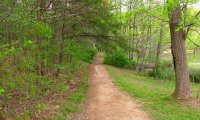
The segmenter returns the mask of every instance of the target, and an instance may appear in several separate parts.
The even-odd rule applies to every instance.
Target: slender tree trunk
[[[62,30],[61,31],[61,36],[60,49],[58,60],[58,63],[60,66],[63,60],[64,55],[63,54],[64,40],[64,34],[65,24],[63,20]],[[60,68],[57,69],[56,77],[58,77],[60,72]]]
[[[131,35],[130,38],[128,40],[128,45],[130,48],[130,50],[128,54],[129,58],[129,60],[132,60],[132,44]],[[127,30],[129,32],[127,32],[129,36],[132,30],[132,19],[129,19],[128,22],[128,26]],[[132,7],[131,1],[129,1],[128,7],[128,11],[131,11]]]
[[[134,49],[135,38],[135,34],[136,30],[135,32],[136,22],[136,16],[134,16],[132,25],[133,29],[132,28],[133,32],[132,37],[133,35],[132,39],[131,43],[132,41],[131,50],[131,60],[133,60],[134,52],[135,47]]]
[[[156,57],[155,64],[154,71],[155,73],[158,69],[159,60],[161,48],[163,37],[163,21],[161,21],[160,28],[160,38],[158,42],[157,49]]]
[[[37,64],[37,75],[43,75],[42,67],[41,54],[40,56],[41,48],[41,44],[42,38],[38,35],[36,35],[36,43],[38,46],[38,48],[36,49],[38,49],[36,54]],[[42,4],[42,0],[37,0],[36,5],[36,9],[40,9],[36,11],[38,12],[36,13],[37,15],[37,20],[41,20],[42,13],[41,10],[42,6],[43,8]]]
[[[185,42],[186,38],[186,34],[184,30],[182,29],[181,28],[178,32],[177,29],[178,27],[179,29],[179,24],[181,21],[182,20],[181,15],[181,8],[179,3],[176,8],[171,11],[170,16],[170,21],[169,26],[170,24],[171,42],[171,47],[173,58],[174,66],[175,70],[176,82],[175,92],[174,90],[173,96],[177,99],[187,99],[193,96],[192,95],[190,88],[189,82],[190,82],[189,78],[188,63],[187,65],[186,49]]]

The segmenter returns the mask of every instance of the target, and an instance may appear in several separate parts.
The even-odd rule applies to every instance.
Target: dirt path
[[[117,88],[113,83],[108,74],[103,64],[102,65],[102,60],[101,55],[98,55],[98,56],[95,61],[91,66],[90,79],[89,84],[90,86],[88,94],[88,99],[85,105],[85,113],[80,116],[75,118],[74,120],[124,120],[149,120],[149,118],[147,114],[139,108],[139,103],[135,101],[125,93]]]

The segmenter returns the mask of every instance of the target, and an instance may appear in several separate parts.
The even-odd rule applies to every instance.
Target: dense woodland
[[[45,114],[52,114],[52,119],[66,119],[64,118],[59,118],[57,113],[52,113],[46,109],[51,103],[60,102],[64,103],[67,98],[77,90],[82,87],[87,89],[87,81],[81,81],[88,78],[88,67],[98,52],[104,52],[104,63],[115,66],[136,71],[142,76],[153,77],[167,81],[174,81],[175,90],[172,96],[176,99],[183,99],[196,98],[200,95],[192,95],[190,83],[200,84],[200,78],[200,7],[195,7],[192,5],[197,4],[198,0],[166,0],[162,1],[146,0],[1,0],[0,3],[0,117],[7,119],[37,119],[39,116],[42,119],[49,119],[50,115]],[[86,90],[82,90],[81,95],[85,94]],[[62,116],[66,116],[62,112]]]

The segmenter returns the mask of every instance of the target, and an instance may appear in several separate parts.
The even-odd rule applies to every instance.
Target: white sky
[[[200,8],[200,0],[198,0],[198,2],[196,4],[190,5],[190,7],[194,7],[194,8]],[[153,0],[153,1],[163,2],[164,0]],[[165,1],[167,1],[165,0]]]
[[[188,5],[188,7],[192,8],[196,8],[200,9],[200,0],[198,0],[198,2],[197,3]],[[158,2],[163,3],[165,3],[163,2],[167,0],[153,0],[153,2],[160,3]],[[122,6],[122,11],[126,11],[127,10],[127,6],[125,5]],[[123,4],[124,3],[127,3],[129,1],[127,0],[121,0]],[[144,2],[146,1],[148,0],[144,0]],[[120,0],[116,0],[118,1]]]
[[[199,1],[195,4],[191,5],[189,5],[189,7],[200,8],[200,0],[198,0]],[[152,0],[156,2],[160,2],[165,3],[163,2],[167,0],[165,0]],[[127,2],[127,0],[122,0],[122,2]],[[146,0],[144,0],[144,1],[145,1]]]
[[[200,1],[195,4],[191,6],[195,8],[200,8]]]

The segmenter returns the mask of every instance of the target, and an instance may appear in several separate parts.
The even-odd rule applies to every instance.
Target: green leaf
[[[6,91],[4,89],[0,88],[0,95],[4,93]]]

